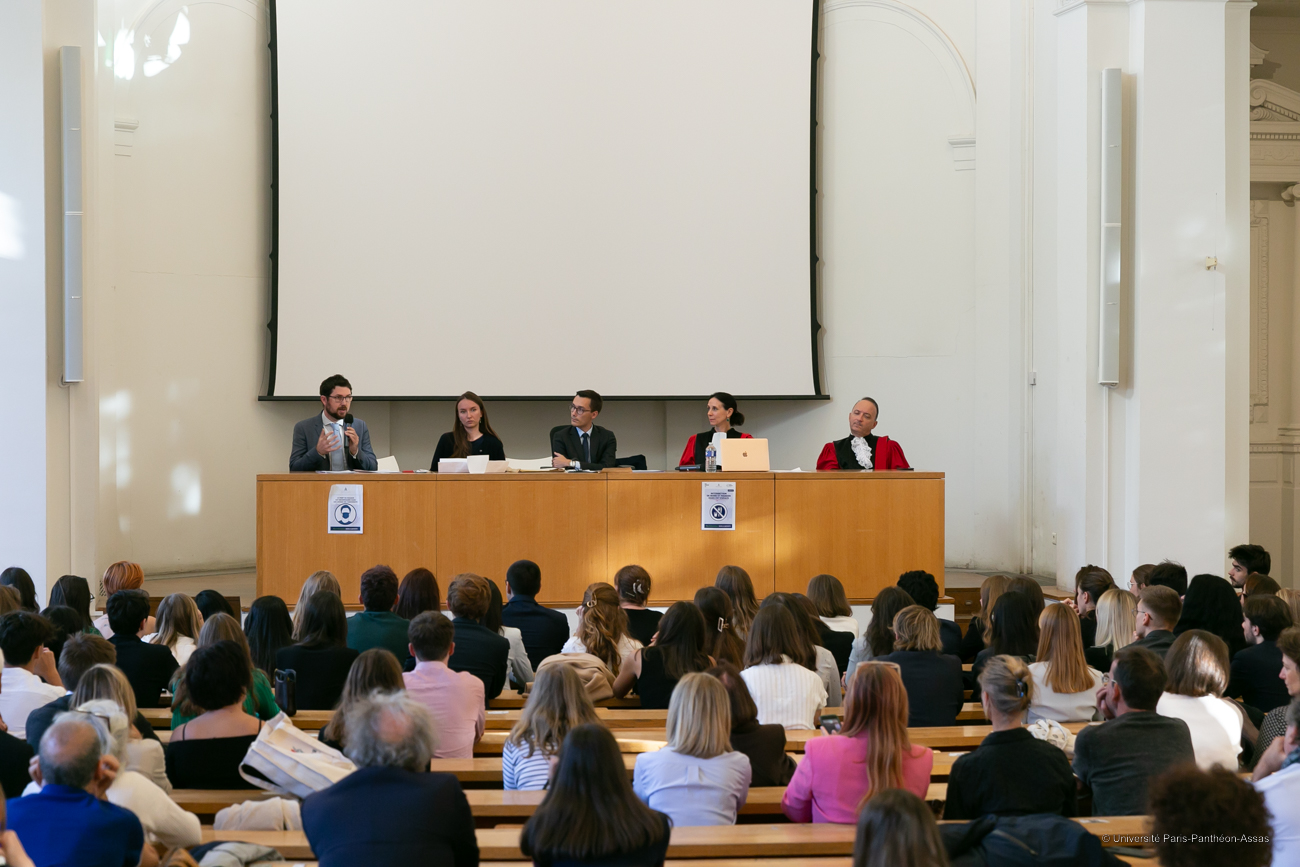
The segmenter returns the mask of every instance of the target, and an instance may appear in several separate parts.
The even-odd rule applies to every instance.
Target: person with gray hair
[[[113,740],[108,722],[94,714],[69,713],[60,715],[41,738],[38,767],[32,772],[42,790],[36,793],[7,801],[7,825],[19,835],[33,861],[38,864],[57,864],[69,867],[149,867],[158,863],[156,851],[145,845],[143,826],[133,813],[104,799],[121,766],[106,748]]]
[[[301,810],[303,828],[321,867],[339,867],[360,863],[425,863],[477,867],[479,856],[472,813],[455,775],[429,772],[429,762],[435,748],[434,724],[426,707],[405,693],[375,693],[351,707],[346,720],[347,739],[346,754],[357,764],[357,770],[335,784],[304,799]]]

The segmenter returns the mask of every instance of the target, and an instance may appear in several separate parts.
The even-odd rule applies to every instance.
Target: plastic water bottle
[[[705,472],[717,472],[717,449],[711,441],[707,446],[705,452]]]

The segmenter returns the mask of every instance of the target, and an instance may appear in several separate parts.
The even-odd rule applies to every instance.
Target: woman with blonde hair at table
[[[933,762],[931,749],[911,744],[907,731],[908,697],[897,664],[875,660],[861,664],[850,674],[841,733],[807,740],[804,756],[782,798],[782,810],[791,821],[800,822],[852,824],[862,801],[888,789],[904,788],[923,799],[928,790]]]
[[[574,634],[562,647],[561,653],[586,653],[595,656],[603,662],[616,677],[619,673],[622,659],[642,648],[642,644],[629,634],[626,612],[620,607],[618,595],[614,587],[604,582],[594,582],[586,589],[582,603],[577,612],[578,626]]]
[[[507,790],[542,790],[547,788],[552,768],[567,733],[578,725],[599,723],[595,709],[572,665],[550,665],[539,670],[519,719],[508,735],[502,750],[502,787]]]
[[[184,665],[196,647],[197,637],[203,625],[203,618],[194,600],[188,595],[181,593],[174,593],[164,598],[159,605],[156,619],[157,631],[143,637],[143,642],[168,646],[179,665]]]
[[[692,672],[682,677],[672,695],[668,710],[666,732],[668,744],[658,751],[642,753],[637,756],[633,779],[634,792],[650,807],[668,815],[676,826],[735,825],[737,812],[745,804],[752,776],[750,761],[745,754],[733,750],[730,741],[730,697],[726,688],[717,678],[702,672]]]
[[[1116,587],[1103,593],[1097,605],[1097,632],[1094,646],[1084,650],[1086,662],[1089,666],[1103,673],[1109,672],[1115,653],[1133,642],[1136,623],[1137,597],[1131,592]]]
[[[302,639],[302,623],[307,601],[316,591],[325,591],[333,593],[341,598],[341,586],[337,578],[330,572],[326,570],[319,570],[309,576],[302,587],[292,613],[293,631],[293,639],[296,643]]]
[[[125,712],[127,721],[134,721],[137,716],[137,707],[133,688],[123,672],[112,665],[97,664],[86,671],[79,680],[70,702],[70,707],[79,707],[87,703],[102,700],[112,701]],[[138,772],[169,793],[172,787],[167,777],[164,750],[161,742],[154,737],[144,738],[137,727],[131,722],[124,746],[123,769]]]
[[[1102,685],[1102,673],[1086,664],[1079,617],[1069,605],[1055,604],[1046,607],[1039,617],[1040,634],[1035,660],[1028,667],[1033,676],[1034,691],[1026,720],[1031,724],[1041,719],[1063,722],[1094,720],[1096,713],[1096,692]]]
[[[138,563],[127,561],[119,561],[110,565],[104,572],[101,583],[103,593],[101,601],[101,606],[110,596],[121,590],[142,589],[144,581],[144,571]],[[111,638],[114,632],[109,625],[107,611],[93,621],[93,625],[105,639]],[[156,629],[155,618],[150,616],[143,625],[141,635],[153,633]]]

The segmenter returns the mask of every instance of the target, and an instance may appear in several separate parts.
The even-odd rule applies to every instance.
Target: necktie
[[[591,459],[589,435],[588,433],[582,433],[581,436],[584,455],[584,463],[590,463]]]
[[[340,444],[339,448],[329,454],[331,470],[342,471],[347,469],[347,463],[345,455],[346,441],[343,435],[342,425],[338,423],[332,423],[331,427]]]

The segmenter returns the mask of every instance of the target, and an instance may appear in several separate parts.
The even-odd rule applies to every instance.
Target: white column
[[[46,580],[46,508],[45,389],[46,385],[44,200],[45,196],[42,19],[41,0],[6,0],[0,4],[0,107],[4,107],[0,130],[0,370],[3,374],[5,420],[0,426],[0,453],[6,456],[5,480],[0,489],[0,568],[18,564],[30,572],[43,599]]]

